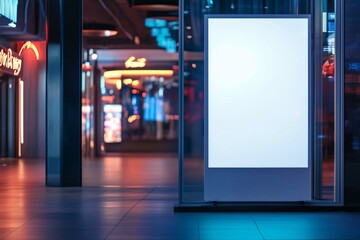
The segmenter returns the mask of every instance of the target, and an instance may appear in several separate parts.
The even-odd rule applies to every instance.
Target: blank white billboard
[[[310,162],[311,132],[309,104],[311,99],[310,82],[310,15],[206,15],[205,20],[205,157],[204,182],[204,200],[209,201],[276,202],[303,201],[311,200],[311,167]]]
[[[308,124],[309,72],[309,39],[308,18],[281,18],[208,18],[207,39],[208,82],[207,89],[208,124],[207,128],[208,140],[208,168],[308,168],[308,138],[309,128]]]

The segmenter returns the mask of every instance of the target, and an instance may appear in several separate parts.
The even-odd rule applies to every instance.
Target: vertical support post
[[[178,196],[179,200],[178,201],[180,205],[183,201],[184,179],[184,138],[184,73],[184,26],[184,1],[179,1],[179,14],[178,12],[180,22],[179,23],[180,28],[179,31],[179,47],[178,52],[179,60],[178,58],[179,64],[178,78],[179,80],[179,88],[178,92],[179,108],[178,112],[179,116],[178,127],[178,174],[179,193]]]
[[[71,0],[52,0],[47,2],[48,6],[48,35],[47,58],[47,79],[46,100],[47,100],[46,113],[46,185],[63,187],[70,186],[81,186],[82,182],[81,145],[81,89],[82,35],[82,0],[75,1]]]
[[[344,205],[344,135],[345,131],[344,124],[344,96],[345,92],[344,83],[345,54],[345,50],[344,31],[345,31],[344,18],[345,14],[344,9],[344,1],[340,0],[336,0],[335,7],[336,14],[335,19],[336,28],[335,37],[335,82],[335,93],[336,98],[335,113],[336,113],[335,120],[335,140],[336,138],[335,147],[335,201],[339,203],[340,205]]]
[[[312,93],[314,97],[314,101],[313,108],[315,109],[319,108],[323,105],[322,100],[323,91],[321,82],[322,80],[322,34],[323,30],[322,29],[323,23],[322,19],[323,15],[323,8],[322,1],[318,1],[314,0],[312,6],[313,23],[314,47],[313,67],[314,81],[313,85],[314,92]],[[314,159],[313,164],[313,188],[314,186],[313,197],[316,199],[322,199],[322,166],[323,162],[322,145],[322,140],[317,137],[321,131],[321,127],[318,122],[322,122],[322,115],[314,112],[315,119],[312,120],[315,122],[314,126],[314,130],[315,136],[312,136],[315,144],[313,157]]]

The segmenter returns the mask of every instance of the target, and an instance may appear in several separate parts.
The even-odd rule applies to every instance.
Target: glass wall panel
[[[321,77],[315,74],[315,147],[315,160],[318,166],[320,167],[316,173],[318,176],[315,188],[319,190],[315,194],[315,198],[333,200],[334,198],[334,179],[335,133],[335,127],[334,123],[335,117],[334,97],[335,87],[335,6],[334,0],[322,0],[321,3],[322,14],[321,43]],[[315,69],[315,73],[319,72],[319,69]]]
[[[308,0],[183,0],[181,13],[183,24],[182,34],[183,48],[183,57],[182,62],[184,74],[183,79],[183,113],[184,117],[183,128],[183,152],[183,156],[180,167],[182,171],[181,177],[182,191],[180,202],[186,203],[193,202],[203,202],[204,156],[204,14],[312,14],[313,18],[314,31],[318,29],[319,42],[314,51],[314,66],[318,69],[314,70],[313,86],[315,97],[313,103],[315,120],[313,118],[314,130],[314,161],[319,165],[314,171],[315,179],[314,198],[323,199],[334,199],[334,74],[334,60],[335,50],[334,39],[335,13],[334,0],[312,1]],[[231,118],[231,111],[228,116],[224,116],[224,124],[237,125],[236,121]],[[218,79],[227,85],[226,79]],[[320,15],[318,19],[314,16],[315,12]]]
[[[360,22],[359,14],[360,10],[360,5],[358,0],[344,0],[344,20],[345,24],[344,33],[344,59],[345,57],[344,76],[345,80],[344,87],[344,126],[344,145],[345,175],[344,184],[345,198],[344,200],[346,205],[351,206],[359,205],[360,201],[360,128],[360,30],[359,26]]]
[[[96,53],[91,49],[88,50],[84,51],[84,62],[82,66],[82,127],[82,152],[83,156],[93,156],[94,152],[94,70],[96,58],[94,61],[91,57]]]

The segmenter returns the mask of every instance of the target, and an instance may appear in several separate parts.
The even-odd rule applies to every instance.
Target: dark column
[[[360,22],[359,14],[360,10],[360,5],[358,0],[345,0],[344,3],[344,55],[344,104],[344,153],[344,200],[345,206],[360,206],[360,124],[360,96],[359,92],[360,86],[359,80],[360,74],[360,30],[359,26]]]
[[[46,148],[46,186],[81,186],[81,95],[81,74],[82,52],[82,0],[47,0],[48,8],[48,38],[47,61],[47,99]]]

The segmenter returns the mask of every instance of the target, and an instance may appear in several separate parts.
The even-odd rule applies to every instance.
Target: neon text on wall
[[[14,52],[14,54],[10,48],[8,48],[8,49],[0,47],[0,69],[7,73],[15,76],[19,76],[21,72],[22,64],[22,60],[20,56]]]
[[[125,67],[128,68],[142,68],[146,66],[146,58],[140,58],[136,60],[134,59],[137,59],[133,56],[131,56],[125,63]]]

